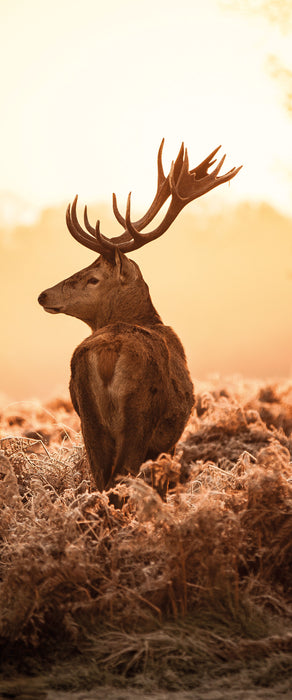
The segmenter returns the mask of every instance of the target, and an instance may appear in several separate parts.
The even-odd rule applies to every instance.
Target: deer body
[[[140,466],[146,459],[154,459],[162,452],[172,452],[190,414],[194,401],[192,384],[187,367],[183,347],[174,332],[161,323],[151,327],[135,325],[120,322],[107,326],[95,332],[78,346],[72,357],[70,389],[73,405],[80,416],[85,444],[94,478],[99,489],[111,484],[115,475],[126,473],[137,474]]]
[[[221,183],[230,180],[239,170],[234,168],[224,176],[217,177],[224,158],[211,174],[206,173],[218,148],[192,171],[188,171],[187,153],[182,147],[166,178],[161,163],[162,142],[158,155],[158,180],[157,193],[147,213],[135,225],[130,220],[130,196],[125,219],[119,213],[114,195],[114,213],[126,231],[117,239],[108,239],[100,234],[99,221],[94,229],[88,222],[86,207],[84,214],[86,232],[79,224],[76,213],[77,197],[67,211],[67,225],[74,239],[101,254],[94,263],[40,294],[39,303],[50,313],[64,313],[81,319],[90,326],[92,334],[77,347],[72,356],[70,390],[73,405],[80,417],[85,446],[94,479],[100,490],[112,485],[117,474],[137,474],[143,461],[156,458],[161,452],[173,452],[191,412],[194,402],[193,389],[182,344],[172,329],[164,325],[152,303],[148,288],[136,263],[128,258],[125,254],[160,236],[167,228],[185,204]],[[163,221],[154,231],[144,234],[139,233],[154,217],[171,193],[171,203]]]

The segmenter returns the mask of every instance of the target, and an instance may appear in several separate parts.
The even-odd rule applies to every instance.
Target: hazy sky
[[[292,216],[292,162],[291,115],[286,108],[283,86],[272,74],[273,56],[277,57],[277,65],[292,66],[292,42],[287,23],[272,22],[256,12],[259,2],[229,2],[210,0],[81,0],[0,0],[1,117],[0,146],[1,159],[0,191],[12,192],[37,207],[70,200],[78,191],[83,201],[97,200],[111,201],[111,192],[116,191],[121,208],[130,189],[140,214],[152,197],[156,179],[155,168],[156,152],[162,137],[166,137],[164,162],[168,168],[183,139],[188,147],[192,167],[221,142],[228,155],[227,168],[244,163],[244,168],[231,185],[220,188],[220,202],[249,198],[253,200],[265,199]],[[218,195],[217,191],[210,196],[210,206],[217,202]],[[278,10],[286,4],[277,2]]]
[[[67,381],[71,351],[89,330],[75,318],[46,315],[36,302],[39,292],[94,260],[90,252],[77,245],[67,232],[64,219],[65,204],[79,192],[81,203],[92,203],[88,211],[92,220],[101,215],[102,231],[111,235],[121,231],[103,202],[110,206],[112,190],[116,192],[123,212],[128,191],[132,190],[133,218],[141,216],[152,199],[156,184],[156,153],[161,140],[165,136],[164,164],[167,171],[183,139],[188,148],[192,168],[221,143],[227,155],[226,167],[245,165],[234,180],[191,204],[164,238],[135,254],[163,320],[172,325],[184,341],[194,378],[216,371],[226,374],[238,371],[246,375],[291,375],[291,318],[292,114],[292,0],[98,0],[0,0],[1,121],[0,138],[0,183],[1,283],[6,292],[0,295],[2,340],[0,350],[0,390],[17,398],[44,394]],[[15,224],[49,205],[61,205],[37,217],[34,225],[15,229]],[[273,206],[251,207],[250,202],[263,200]],[[233,209],[230,205],[243,201],[248,203]],[[282,218],[272,207],[288,215]]]

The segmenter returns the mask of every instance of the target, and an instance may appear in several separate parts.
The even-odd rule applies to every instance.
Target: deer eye
[[[99,280],[97,278],[94,277],[90,278],[87,282],[87,284],[92,284],[94,285],[99,283]]]

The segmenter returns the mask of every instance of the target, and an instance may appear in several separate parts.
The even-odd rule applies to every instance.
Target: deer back
[[[178,338],[172,329],[160,323],[148,328],[136,324],[116,323],[95,332],[77,347],[72,357],[70,390],[74,406],[80,417],[85,440],[89,441],[91,453],[98,454],[101,434],[104,442],[111,446],[111,459],[101,467],[93,468],[96,481],[104,487],[110,483],[116,472],[136,474],[143,460],[156,458],[161,452],[173,451],[191,411],[194,402],[193,387],[188,370],[184,350]],[[90,429],[93,422],[96,429]],[[91,465],[96,461],[92,456]],[[103,455],[107,452],[103,446]]]

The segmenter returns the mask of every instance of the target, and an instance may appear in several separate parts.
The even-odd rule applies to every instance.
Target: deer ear
[[[115,269],[117,273],[118,277],[122,277],[123,273],[123,258],[121,253],[119,249],[117,248],[116,247],[114,254],[114,261]]]
[[[129,261],[127,257],[116,247],[115,254],[115,266],[117,274],[122,283],[126,281],[131,275],[132,271],[131,261]]]
[[[119,249],[116,246],[114,253],[114,262],[117,269],[120,269],[122,262],[122,255]]]

